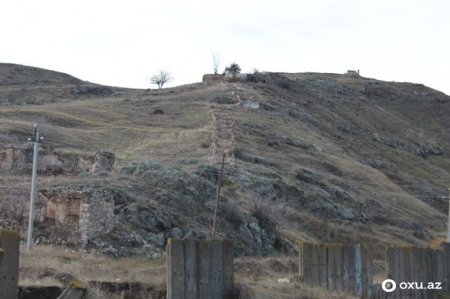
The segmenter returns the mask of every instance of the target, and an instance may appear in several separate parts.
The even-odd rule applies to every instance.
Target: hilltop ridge
[[[16,64],[6,63],[0,63],[0,85],[17,85],[21,84],[25,85],[42,84],[42,83],[49,84],[79,84],[83,82],[81,80],[67,74],[55,71],[52,71],[34,67]]]
[[[0,63],[0,106],[11,105],[19,105],[36,104],[40,105],[64,101],[71,101],[77,99],[86,99],[101,98],[125,91],[131,89],[116,87],[104,86],[81,80],[70,75],[60,72],[22,65],[6,63]]]

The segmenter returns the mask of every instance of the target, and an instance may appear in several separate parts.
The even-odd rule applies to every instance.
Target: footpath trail
[[[235,126],[236,122],[233,116],[233,112],[237,109],[242,109],[242,102],[239,94],[240,90],[238,84],[234,83],[231,86],[230,90],[233,100],[229,103],[212,103],[210,107],[212,135],[211,156],[212,164],[219,167],[222,161],[222,156],[225,152],[225,160],[224,167],[226,171],[231,172],[235,170],[236,162],[233,151],[236,142],[235,137]]]

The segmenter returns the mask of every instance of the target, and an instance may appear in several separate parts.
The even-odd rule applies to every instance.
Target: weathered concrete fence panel
[[[389,248],[387,252],[387,278],[394,280],[397,284],[397,288],[392,294],[391,298],[418,298],[422,299],[433,298],[439,293],[450,292],[449,278],[450,274],[450,247],[446,245],[439,249],[409,247],[399,248]],[[408,283],[416,283],[412,289]]]
[[[19,253],[20,237],[17,233],[10,231],[4,230],[0,230],[0,297],[3,299],[18,299],[18,284],[19,262]]]
[[[186,239],[182,240],[174,239],[169,239],[167,246],[167,299],[193,299],[228,298],[233,291],[234,287],[233,248],[232,240],[202,240]]]
[[[313,244],[301,241],[299,246],[300,250],[299,273],[304,282],[316,286],[326,288],[331,291],[336,291],[343,292],[354,295],[359,298],[367,298],[371,296],[372,280],[372,256],[371,251],[366,248],[359,245],[321,244]]]
[[[331,291],[343,292],[359,298],[388,299],[392,298],[409,299],[448,298],[436,296],[450,295],[450,243],[444,243],[439,249],[412,247],[391,247],[386,250],[386,278],[394,281],[397,287],[390,292],[383,291],[380,284],[373,285],[373,256],[371,248],[359,245],[313,244],[301,241],[299,245],[300,252],[299,257],[299,275],[303,282],[319,287],[323,287]]]

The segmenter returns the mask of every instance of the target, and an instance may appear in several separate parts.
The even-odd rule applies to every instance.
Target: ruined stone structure
[[[36,210],[41,210],[43,214],[40,219],[42,223],[47,220],[53,220],[57,224],[61,224],[73,226],[78,227],[79,221],[81,217],[81,206],[86,203],[90,199],[84,194],[67,194],[60,192],[62,193],[51,193],[46,195],[41,195],[39,200],[40,206],[38,204]],[[37,217],[35,221],[38,221]]]
[[[95,156],[94,158],[94,162],[92,166],[92,170],[90,170],[94,173],[106,173],[112,171],[113,168],[115,163],[115,154],[111,152],[105,151],[98,151]]]
[[[76,242],[80,241],[82,244],[86,244],[90,238],[94,238],[98,236],[106,233],[113,228],[117,221],[114,214],[114,206],[112,194],[106,193],[105,194],[92,191],[66,191],[55,189],[57,190],[45,191],[39,192],[35,209],[35,222],[38,224],[53,223],[61,228],[66,228],[67,232],[65,238]],[[28,219],[29,207],[29,201],[24,203],[22,218]]]
[[[97,152],[94,156],[90,156],[85,159],[82,157],[78,157],[77,167],[80,171],[85,172],[91,172],[97,174],[104,174],[109,172],[113,170],[116,158],[114,152],[104,151],[103,150]]]
[[[53,219],[57,223],[66,225],[78,229],[79,236],[82,243],[87,243],[89,239],[106,233],[113,228],[115,223],[114,210],[114,204],[111,196],[107,194],[100,194],[85,192],[86,193],[56,194],[49,197],[47,209],[47,219]]]
[[[356,78],[360,76],[359,70],[347,70],[346,74],[345,75],[349,77],[354,77]]]
[[[117,223],[117,220],[114,214],[114,203],[108,199],[96,198],[91,198],[89,203],[82,203],[80,206],[80,215],[78,225],[80,236],[81,243],[84,244],[88,243],[90,239],[107,233],[112,230]]]
[[[211,82],[224,81],[225,79],[225,75],[221,74],[205,74],[204,76],[203,74],[202,82]]]
[[[26,173],[31,171],[33,160],[33,149],[32,144],[25,144],[21,146],[11,145],[3,147],[0,151],[0,172],[19,173]],[[39,153],[39,158],[38,171],[50,173],[61,173],[64,168],[64,161],[53,151],[40,148]]]
[[[50,149],[39,148],[38,172],[42,174],[48,174],[52,175],[65,173],[70,174],[85,172],[90,172],[100,174],[109,173],[114,167],[116,158],[114,153],[107,151],[98,151],[94,156],[90,156],[86,158],[80,157],[73,155],[66,155],[64,160],[61,155]],[[33,145],[28,143],[21,145],[7,145],[0,149],[0,173],[21,174],[31,173],[33,161]]]

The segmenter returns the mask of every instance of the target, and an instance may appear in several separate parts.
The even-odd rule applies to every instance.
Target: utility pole
[[[221,169],[219,179],[217,187],[216,202],[213,220],[212,235],[211,239],[215,239],[216,226],[216,222],[219,204],[220,197],[221,185],[223,172],[224,166],[225,154],[224,152],[222,158]]]
[[[32,181],[30,199],[29,219],[28,232],[27,245],[27,249],[30,250],[33,242],[33,236],[34,210],[34,206],[36,191],[36,180],[38,164],[38,159],[39,143],[44,139],[40,135],[39,130],[36,123],[34,125],[34,135],[33,140],[30,138],[28,138],[29,143],[31,140],[34,144],[33,158],[32,177]]]

